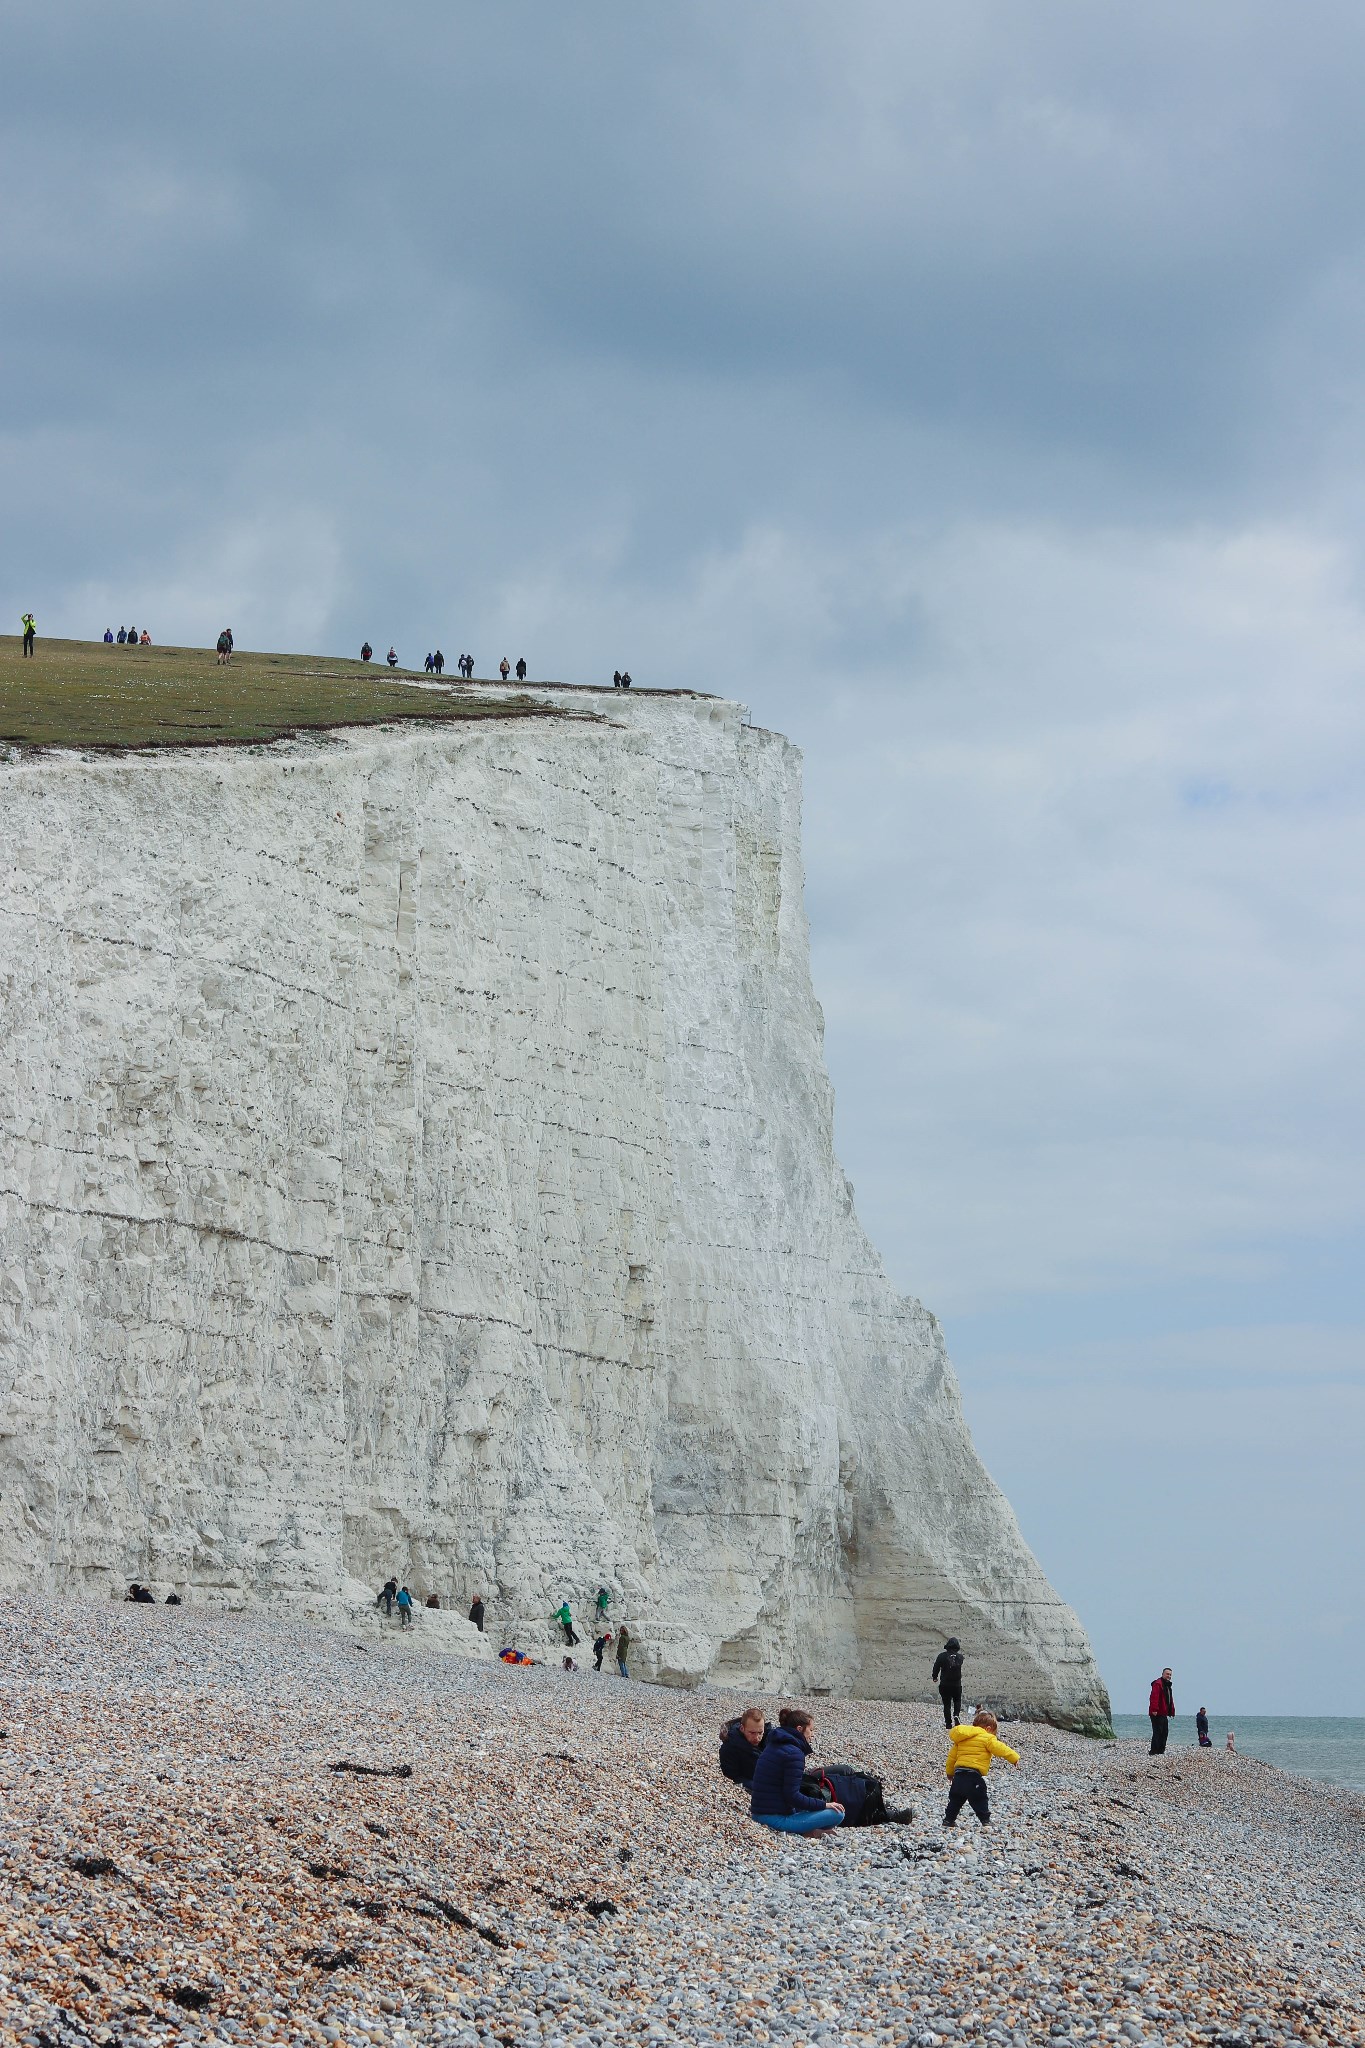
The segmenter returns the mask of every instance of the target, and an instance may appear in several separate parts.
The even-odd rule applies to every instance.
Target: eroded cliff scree
[[[393,1569],[450,1604],[483,1590],[494,1628],[526,1641],[567,1592],[614,1584],[642,1675],[918,1696],[946,1632],[971,1642],[971,1690],[1000,1706],[1100,1726],[1109,1708],[1083,1629],[1048,1585],[971,1445],[937,1322],[890,1287],[837,1164],[803,905],[796,750],[717,699],[614,701],[605,717],[371,733],[234,754],[27,758],[0,771],[4,1100],[0,1573],[100,1595],[134,1578],[235,1605],[287,1594],[318,1613],[352,1612]]]

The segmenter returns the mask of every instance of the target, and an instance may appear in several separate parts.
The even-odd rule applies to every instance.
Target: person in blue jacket
[[[756,1822],[777,1831],[809,1835],[839,1826],[844,1818],[844,1808],[836,1802],[827,1804],[801,1791],[801,1782],[815,1731],[813,1718],[802,1709],[789,1710],[783,1724],[771,1730],[757,1757],[751,1787],[751,1815]]]

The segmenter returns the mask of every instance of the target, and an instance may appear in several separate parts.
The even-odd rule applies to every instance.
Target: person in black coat
[[[755,1708],[747,1708],[739,1717],[724,1724],[721,1729],[719,1760],[722,1773],[734,1783],[748,1785],[752,1782],[757,1759],[769,1736],[769,1727],[761,1711]]]
[[[484,1630],[485,1610],[485,1604],[481,1595],[476,1594],[469,1610],[469,1620],[474,1623],[481,1634]]]
[[[939,1689],[944,1714],[945,1726],[950,1730],[960,1720],[962,1712],[962,1671],[964,1660],[959,1641],[956,1637],[950,1637],[935,1660],[931,1674]]]

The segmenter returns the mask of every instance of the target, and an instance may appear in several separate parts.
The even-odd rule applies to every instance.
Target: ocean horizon
[[[1209,1709],[1209,1723],[1214,1752],[1223,1753],[1229,1729],[1235,1732],[1237,1752],[1309,1779],[1365,1792],[1365,1717],[1309,1717],[1224,1714]],[[1144,1749],[1150,1740],[1150,1723],[1146,1714],[1114,1714],[1114,1731],[1121,1741],[1141,1742]],[[1179,1714],[1171,1724],[1168,1753],[1197,1747],[1194,1711]]]

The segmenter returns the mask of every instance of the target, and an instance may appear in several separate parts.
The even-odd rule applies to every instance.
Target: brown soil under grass
[[[261,744],[312,731],[410,721],[438,722],[555,715],[554,710],[527,697],[512,697],[447,680],[429,689],[426,674],[319,656],[236,652],[229,667],[219,667],[214,650],[109,645],[39,637],[34,658],[24,660],[19,636],[0,636],[0,743],[27,748],[68,748],[103,751]]]

